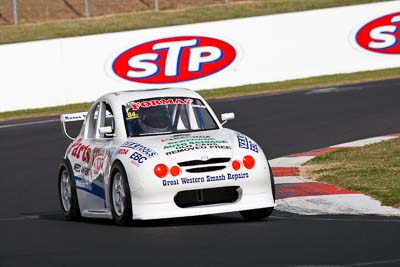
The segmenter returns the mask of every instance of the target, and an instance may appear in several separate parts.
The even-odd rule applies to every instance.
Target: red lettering
[[[88,163],[90,162],[90,158],[91,148],[89,147],[87,147],[84,151],[82,158],[82,161]]]
[[[173,99],[169,99],[167,100],[163,99],[161,101],[163,106],[164,105],[169,105],[169,104],[173,105],[174,103]]]
[[[80,159],[81,157],[81,153],[88,147],[84,145],[80,145],[78,150],[77,153],[76,158]]]
[[[144,108],[147,108],[153,105],[152,104],[150,101],[143,101],[145,102],[141,102],[140,105],[140,106]]]
[[[131,106],[133,110],[138,110],[140,107],[140,103],[133,103]]]
[[[155,100],[144,101],[139,103],[135,103],[131,104],[131,108],[134,110],[138,110],[140,108],[148,108],[154,106],[165,105],[184,104],[191,104],[193,100],[189,99],[184,99],[186,100],[178,99],[163,99],[159,100],[153,99]]]
[[[129,151],[129,149],[125,149],[121,148],[118,150],[118,154],[126,155]]]
[[[159,100],[151,100],[151,105],[154,106],[162,105],[162,102]]]
[[[100,152],[100,148],[95,147],[93,151],[94,151],[93,155],[94,153],[93,158],[95,159],[99,156]]]
[[[95,159],[93,165],[93,169],[94,175],[96,175],[103,169],[104,163],[104,157],[100,156],[99,157]]]
[[[75,157],[77,157],[77,152],[79,148],[80,147],[77,147],[73,148],[71,155]]]
[[[82,139],[81,137],[80,139],[75,142],[71,147],[72,151],[71,155],[75,157],[77,157],[78,150],[80,145],[81,145]]]

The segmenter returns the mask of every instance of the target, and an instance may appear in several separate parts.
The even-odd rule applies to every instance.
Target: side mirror
[[[113,132],[113,130],[111,126],[106,126],[104,127],[100,127],[98,131],[99,131],[100,134],[111,135]]]
[[[235,114],[233,113],[225,113],[221,114],[221,118],[222,124],[223,126],[227,121],[232,120],[235,118]]]

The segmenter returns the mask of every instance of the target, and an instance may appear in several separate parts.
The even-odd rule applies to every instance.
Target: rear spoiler
[[[62,132],[65,137],[72,140],[74,140],[76,139],[70,136],[69,136],[66,130],[66,122],[83,121],[86,119],[88,112],[81,112],[77,113],[65,114],[60,115],[60,120],[62,128]],[[106,118],[113,118],[113,114],[112,114],[108,111],[106,111]],[[96,117],[97,115],[97,110],[95,116]]]
[[[62,132],[65,137],[72,140],[75,140],[75,138],[73,138],[67,134],[65,122],[83,121],[86,119],[87,113],[88,112],[80,112],[78,113],[64,114],[60,115],[60,119],[62,128]]]

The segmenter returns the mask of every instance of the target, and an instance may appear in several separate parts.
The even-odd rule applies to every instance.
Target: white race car
[[[104,95],[95,102],[88,112],[60,115],[64,134],[73,140],[67,150],[59,169],[59,199],[65,218],[70,220],[81,217],[104,218],[113,218],[118,225],[128,224],[132,220],[145,220],[221,213],[239,211],[245,219],[257,220],[270,216],[275,204],[274,182],[270,166],[262,150],[253,140],[241,133],[222,127],[225,122],[234,118],[234,113],[221,114],[222,124],[204,99],[198,94],[190,90],[178,88],[167,89],[140,90],[112,93]],[[81,131],[76,138],[71,138],[66,131],[66,122],[84,120]]]

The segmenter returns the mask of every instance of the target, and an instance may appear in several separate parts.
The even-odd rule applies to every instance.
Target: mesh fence
[[[19,24],[24,23],[32,23],[52,20],[82,18],[86,15],[93,16],[100,16],[130,12],[149,11],[154,11],[158,5],[158,10],[167,10],[180,9],[192,7],[242,1],[244,0],[0,0],[0,25],[14,24],[16,18]],[[87,14],[85,11],[85,1],[87,5]]]

